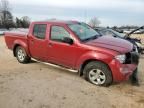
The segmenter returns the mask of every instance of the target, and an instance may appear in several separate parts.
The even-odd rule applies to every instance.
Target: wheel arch
[[[80,66],[79,71],[79,75],[82,76],[83,76],[84,73],[83,72],[84,68],[88,63],[94,61],[98,61],[95,59],[88,59],[84,61]]]
[[[101,60],[95,59],[87,59],[89,60],[85,60],[81,65],[79,71],[79,75],[82,76],[84,74],[83,71],[86,65],[91,62],[95,61],[96,62],[100,62],[106,65],[110,70],[111,72],[111,69],[108,64],[107,64]],[[111,73],[112,75],[112,72]]]
[[[109,64],[111,60],[109,56],[104,54],[99,53],[99,54],[96,55],[95,53],[89,53],[89,55],[81,57],[78,61],[77,63],[77,67],[80,77],[81,75],[82,77],[84,68],[89,62],[96,61],[100,62],[104,64],[110,69],[111,73],[112,73],[111,69],[109,65]]]
[[[19,46],[23,47],[28,55],[29,57],[30,55],[29,54],[28,47],[26,43],[21,41],[22,40],[16,40],[14,43],[13,50],[13,54],[15,58],[16,56],[16,52],[15,52],[17,47]]]

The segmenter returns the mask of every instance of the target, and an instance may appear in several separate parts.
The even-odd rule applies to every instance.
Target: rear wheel
[[[18,46],[15,51],[17,60],[21,63],[28,63],[30,60],[31,59],[27,54],[24,48],[20,46]]]
[[[112,82],[112,75],[110,70],[107,66],[107,65],[101,62],[95,61],[91,61],[93,62],[90,62],[85,66],[84,71],[85,79],[92,83],[93,84],[100,86],[107,86],[111,84]]]

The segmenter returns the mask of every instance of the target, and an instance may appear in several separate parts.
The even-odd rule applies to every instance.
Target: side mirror
[[[71,45],[73,44],[73,40],[72,39],[68,37],[64,37],[63,40],[63,42],[67,43]]]

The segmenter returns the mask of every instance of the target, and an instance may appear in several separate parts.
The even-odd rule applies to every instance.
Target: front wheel
[[[112,82],[112,75],[110,70],[107,65],[101,62],[95,61],[91,61],[93,62],[90,62],[85,66],[84,71],[85,79],[92,83],[93,84],[100,86],[107,86],[111,84]]]
[[[17,60],[21,63],[28,63],[30,60],[30,58],[27,54],[24,48],[20,46],[18,46],[15,51]]]

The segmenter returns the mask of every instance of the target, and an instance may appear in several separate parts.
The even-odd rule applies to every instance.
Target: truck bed
[[[12,35],[16,35],[14,34],[19,35],[23,35],[21,36],[29,34],[28,33],[28,31],[26,30],[11,30],[13,31],[5,32],[5,34],[9,34],[10,33]]]
[[[6,32],[4,33],[5,39],[6,44],[9,49],[13,49],[16,43],[19,43],[17,42],[21,41],[27,44],[27,34],[29,33],[25,32],[17,31],[14,31],[10,32]]]

